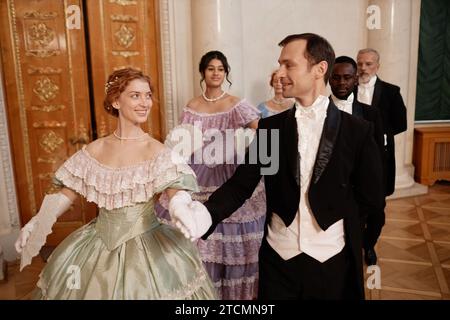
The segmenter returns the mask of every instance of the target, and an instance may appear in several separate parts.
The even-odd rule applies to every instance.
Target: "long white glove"
[[[58,217],[68,210],[72,202],[68,197],[61,193],[58,193],[45,196],[39,211],[21,230],[18,238],[15,243],[15,247],[18,253],[21,253],[21,260],[20,271],[26,266],[31,263],[32,258],[37,255],[44,244],[45,244],[47,235],[52,232],[52,228]]]
[[[169,203],[169,213],[176,225],[184,235],[184,236],[192,241],[196,240],[206,233],[212,224],[212,220],[208,211],[204,205],[197,201],[193,201],[188,192],[181,190],[176,193],[171,199]]]

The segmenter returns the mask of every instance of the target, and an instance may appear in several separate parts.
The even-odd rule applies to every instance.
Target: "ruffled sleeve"
[[[179,156],[166,147],[152,159],[139,164],[120,168],[111,168],[100,163],[95,159],[83,148],[67,160],[55,173],[55,179],[56,183],[71,189],[85,197],[88,201],[96,203],[101,208],[105,208],[109,210],[132,205],[150,200],[154,195],[168,188],[183,189],[196,192],[198,188],[195,175],[191,168],[181,160]]]
[[[190,124],[196,125],[201,122],[201,130],[205,131],[209,129],[216,129],[220,130],[233,129],[245,127],[251,122],[260,118],[260,113],[257,108],[252,105],[244,99],[243,99],[237,103],[228,111],[211,113],[197,112],[188,106],[185,107],[181,116],[181,125]]]
[[[153,164],[153,170],[156,176],[154,182],[153,181],[155,193],[160,193],[168,188],[182,189],[194,192],[198,192],[199,190],[197,183],[196,176],[193,170],[185,162],[182,157],[175,152],[167,148],[156,158]]]
[[[237,118],[239,122],[239,125],[243,127],[247,126],[249,123],[260,118],[261,112],[254,106],[244,99],[238,103],[234,109],[235,112],[239,115]]]

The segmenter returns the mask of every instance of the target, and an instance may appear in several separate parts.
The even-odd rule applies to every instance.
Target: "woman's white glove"
[[[18,238],[15,243],[15,247],[18,253],[21,253],[21,262],[20,271],[27,265],[30,264],[33,257],[37,255],[42,247],[45,243],[47,235],[52,232],[52,228],[58,217],[68,210],[72,202],[68,197],[61,193],[58,193],[45,196],[39,211],[21,230]]]
[[[20,233],[18,238],[15,243],[15,248],[18,253],[21,253],[27,242],[29,238],[31,233],[34,229],[37,222],[36,217],[33,217],[20,231]]]
[[[177,227],[184,235],[184,236],[192,241],[196,240],[206,233],[212,224],[212,220],[208,211],[204,205],[197,201],[193,201],[188,192],[183,190],[177,192],[171,199],[169,203],[169,213],[173,221]]]

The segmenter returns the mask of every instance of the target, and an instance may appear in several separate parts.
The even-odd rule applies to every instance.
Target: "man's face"
[[[333,93],[337,98],[345,101],[352,92],[354,88],[357,83],[357,78],[356,71],[353,66],[349,63],[338,63],[334,65],[330,80],[330,86]]]
[[[358,53],[357,60],[358,72],[359,82],[362,83],[367,83],[369,82],[371,77],[375,75],[378,71],[379,67],[379,63],[377,61],[377,57],[374,53],[370,52],[359,54]]]
[[[280,77],[283,88],[283,96],[286,98],[292,97],[296,98],[300,98],[307,96],[313,89],[315,78],[315,74],[314,74],[316,66],[309,67],[308,62],[304,55],[307,42],[302,39],[295,40],[285,45],[282,50],[278,61],[280,66],[280,67],[277,73],[278,77]]]

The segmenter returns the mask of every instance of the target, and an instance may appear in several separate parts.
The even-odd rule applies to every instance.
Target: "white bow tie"
[[[302,118],[315,119],[316,117],[316,110],[313,108],[306,108],[298,107],[296,108],[295,117],[298,118]]]

